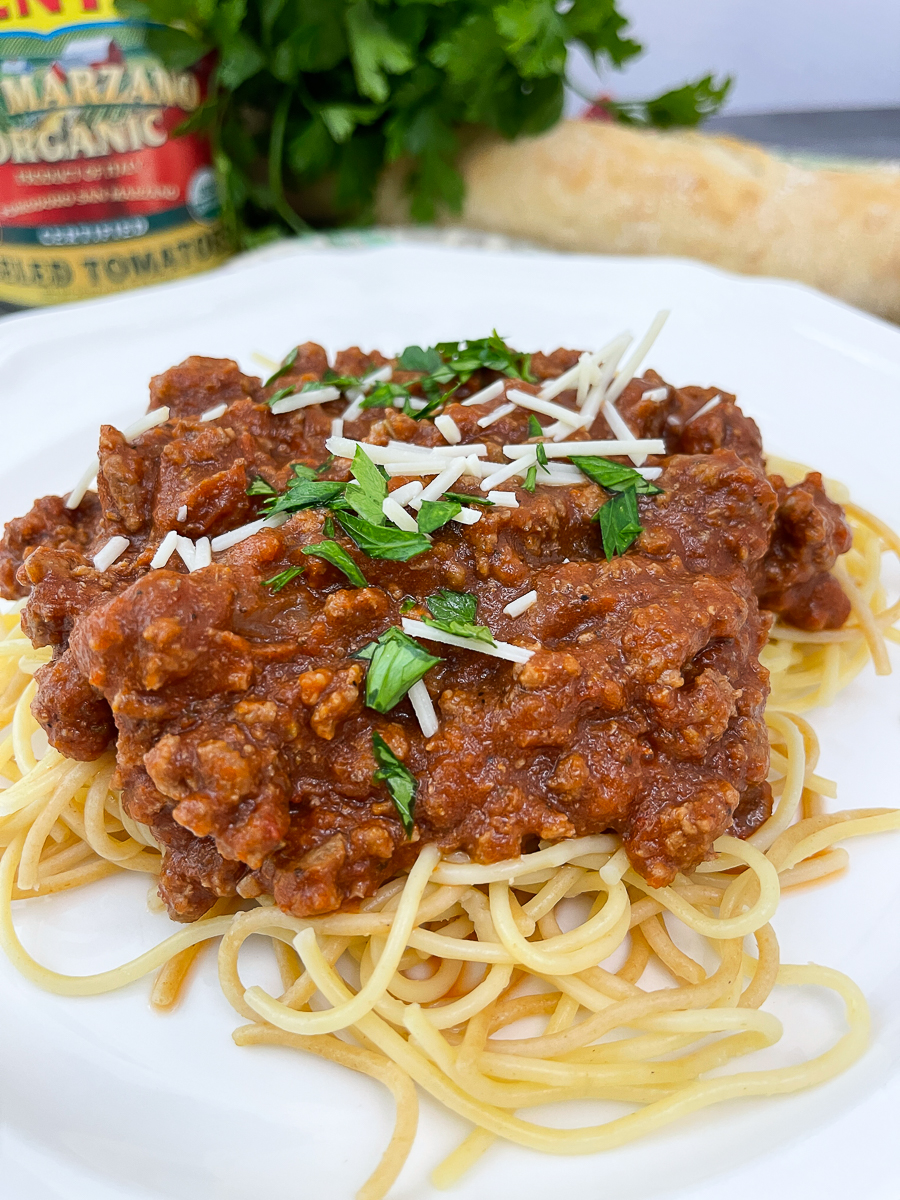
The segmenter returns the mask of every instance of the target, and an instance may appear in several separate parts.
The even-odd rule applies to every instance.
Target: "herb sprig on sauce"
[[[417,788],[417,781],[414,775],[396,756],[381,736],[376,732],[372,733],[373,752],[378,767],[373,776],[375,781],[384,783],[397,811],[408,837],[412,834],[414,822],[414,811]]]

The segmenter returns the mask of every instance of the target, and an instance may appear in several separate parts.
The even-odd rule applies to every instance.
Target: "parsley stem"
[[[292,92],[290,88],[285,88],[273,116],[270,135],[268,165],[268,182],[276,211],[296,234],[308,232],[310,227],[294,210],[287,201],[284,190],[283,179],[283,153],[285,133]]]

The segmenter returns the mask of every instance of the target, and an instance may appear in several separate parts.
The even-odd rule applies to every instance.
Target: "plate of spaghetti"
[[[900,333],[802,289],[663,260],[638,262],[399,245],[345,247],[313,244],[164,290],[13,320],[0,333],[11,435],[3,447],[0,649],[0,1012],[11,1038],[4,1090],[8,1169],[20,1196],[227,1197],[278,1189],[325,1197],[540,1195],[563,1185],[575,1197],[691,1195],[747,1195],[776,1161],[786,1197],[801,1177],[829,1196],[866,1156],[874,1196],[894,1175],[874,1144],[877,1095],[896,1087],[897,1025],[886,1004],[900,961],[889,913],[897,898],[896,726],[900,697],[890,666],[900,618],[896,493],[884,455],[873,473],[873,434],[890,446],[899,432]]]

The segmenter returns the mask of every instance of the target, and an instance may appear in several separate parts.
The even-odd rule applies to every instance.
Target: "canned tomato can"
[[[170,71],[148,47],[146,25],[117,17],[113,0],[0,0],[0,302],[6,310],[83,299],[188,276],[220,263],[228,254],[208,140],[196,131],[175,136],[177,128],[200,107],[205,96],[209,64],[204,62],[186,70]]]

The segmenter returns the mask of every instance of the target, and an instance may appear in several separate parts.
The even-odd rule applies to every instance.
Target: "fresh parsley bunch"
[[[428,221],[438,208],[460,209],[464,186],[455,165],[461,126],[484,126],[508,138],[546,131],[562,114],[567,45],[580,44],[600,67],[619,67],[642,49],[624,33],[627,22],[612,0],[361,0],[117,0],[122,14],[154,23],[148,32],[150,46],[171,70],[183,70],[210,52],[216,56],[208,100],[189,121],[190,128],[207,130],[212,139],[226,225],[237,245],[249,246],[288,230],[305,229],[297,207],[332,221],[361,221],[370,215],[376,182],[386,164],[404,157],[412,164],[408,179],[413,218]],[[725,95],[706,79],[647,104],[622,106],[613,114],[630,122],[694,124],[714,109]]]

